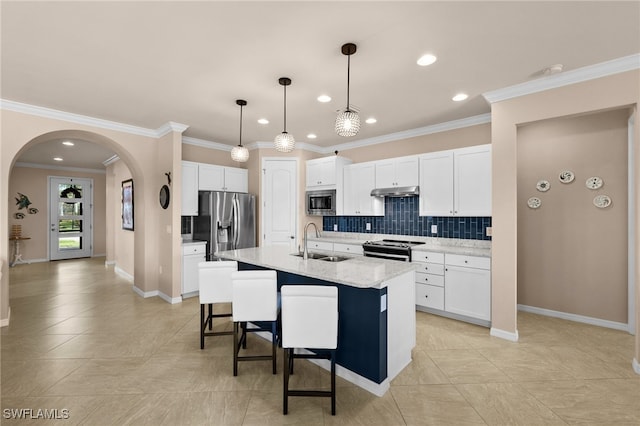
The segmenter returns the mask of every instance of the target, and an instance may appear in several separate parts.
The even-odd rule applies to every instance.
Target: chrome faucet
[[[306,260],[308,259],[308,241],[307,234],[309,226],[312,225],[315,229],[316,234],[316,238],[320,237],[318,229],[315,223],[311,222],[308,222],[304,229],[304,244],[303,259]]]

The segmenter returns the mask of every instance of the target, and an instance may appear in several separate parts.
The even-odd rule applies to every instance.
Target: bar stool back
[[[213,314],[213,304],[220,303],[232,303],[232,283],[231,276],[232,272],[236,272],[238,268],[236,261],[209,261],[207,262],[199,262],[198,267],[199,291],[199,299],[201,311],[200,328],[200,347],[204,350],[204,340],[205,336],[231,335],[232,331],[213,332],[213,319],[223,317],[232,317],[232,312]],[[205,305],[208,305],[208,314],[205,316]],[[205,332],[208,325],[209,332]]]
[[[232,309],[234,325],[234,376],[238,376],[238,361],[272,360],[272,372],[276,375],[277,325],[278,314],[277,297],[277,272],[272,270],[235,271],[231,276],[233,284]],[[247,333],[263,331],[272,333],[272,355],[239,356],[240,347],[246,348]],[[239,336],[239,326],[243,327],[242,332]],[[251,328],[246,324],[252,322]]]
[[[338,331],[338,288],[333,286],[297,285],[286,285],[281,287],[281,297],[282,345],[284,352],[283,414],[288,414],[288,396],[314,396],[331,398],[331,413],[335,416],[335,367]],[[293,362],[295,358],[318,359],[329,359],[331,366],[331,391],[309,390],[289,390],[289,375],[293,373]],[[313,354],[296,354],[293,348],[304,348],[313,350]]]

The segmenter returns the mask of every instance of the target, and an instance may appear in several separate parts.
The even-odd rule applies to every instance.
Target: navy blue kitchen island
[[[388,390],[390,382],[411,360],[411,351],[415,344],[415,267],[408,263],[355,256],[340,262],[328,262],[316,259],[304,260],[300,257],[294,256],[284,247],[267,247],[235,250],[216,253],[219,258],[239,261],[239,270],[272,269],[278,272],[278,286],[304,284],[338,286],[339,320],[337,362],[337,375],[379,396]],[[328,363],[319,360],[319,364],[328,369]]]

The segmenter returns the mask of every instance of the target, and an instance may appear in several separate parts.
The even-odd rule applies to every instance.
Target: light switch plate
[[[487,227],[486,230],[486,236],[492,236],[492,227]]]
[[[366,230],[369,231],[371,230],[371,223],[366,223]]]
[[[338,231],[338,226],[339,225],[335,224],[333,226],[333,231],[337,231],[336,232]]]
[[[431,225],[431,233],[433,234],[437,234],[438,226],[436,225]]]
[[[385,312],[387,309],[387,295],[385,294],[381,296],[381,301],[380,312]]]

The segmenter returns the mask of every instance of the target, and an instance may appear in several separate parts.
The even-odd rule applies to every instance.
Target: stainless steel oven
[[[409,262],[411,261],[411,247],[422,244],[424,243],[419,242],[394,240],[382,240],[378,241],[368,241],[363,244],[363,252],[364,256],[395,260]]]
[[[328,216],[336,216],[336,190],[312,190],[310,191],[306,191],[306,211],[307,215]]]

